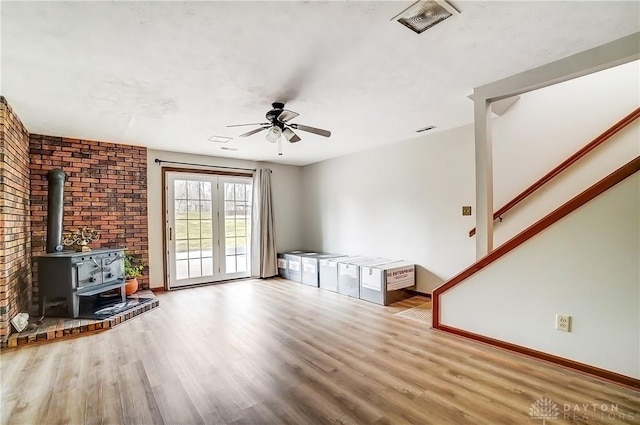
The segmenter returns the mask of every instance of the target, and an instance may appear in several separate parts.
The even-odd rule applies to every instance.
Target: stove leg
[[[76,295],[71,295],[67,297],[67,301],[68,313],[70,317],[77,318],[79,315],[79,305],[80,297]]]
[[[126,302],[126,290],[124,285],[120,287],[121,291],[121,299],[123,303]]]
[[[46,307],[46,296],[42,295],[40,298],[39,303],[40,315],[43,316],[45,315]]]

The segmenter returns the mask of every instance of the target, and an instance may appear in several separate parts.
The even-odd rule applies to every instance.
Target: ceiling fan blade
[[[251,124],[247,124],[229,125],[225,127],[231,127],[248,126],[254,126],[259,125],[257,126],[272,125],[269,123],[249,123]]]
[[[240,135],[237,137],[247,137],[252,135],[269,128],[272,126],[270,125],[256,129],[250,131]]]
[[[331,136],[331,132],[330,131],[317,128],[304,125],[300,124],[296,124],[292,123],[293,124],[288,124],[293,128],[298,129],[304,131],[312,133],[326,137],[330,137]]]
[[[299,114],[293,111],[283,109],[279,116],[277,117],[278,121],[283,122],[287,122],[292,119],[297,117]]]
[[[285,128],[283,131],[283,134],[287,139],[290,143],[294,143],[298,142],[302,139],[297,135],[289,128]]]

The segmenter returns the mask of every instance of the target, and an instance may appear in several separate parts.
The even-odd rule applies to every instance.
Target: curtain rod
[[[222,166],[202,164],[174,161],[162,160],[157,158],[153,161],[160,165],[163,163],[174,164],[194,166],[215,168],[224,169],[239,170],[256,172],[256,169],[246,168],[234,167]]]

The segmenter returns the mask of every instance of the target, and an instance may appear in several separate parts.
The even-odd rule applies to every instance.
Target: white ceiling
[[[142,145],[155,149],[302,165],[416,136],[415,129],[435,124],[439,131],[472,122],[472,103],[467,97],[473,88],[640,31],[640,2],[494,2],[451,2],[462,12],[418,36],[390,18],[412,3],[403,1],[365,2],[1,2],[2,92],[31,132]],[[219,149],[222,145],[206,141],[210,135],[237,136],[253,127],[225,128],[229,124],[262,122],[273,100],[288,100],[286,107],[301,114],[292,121],[333,131],[330,139],[298,131],[303,141],[294,145],[286,144],[283,157],[278,157],[275,146],[265,141],[264,132],[247,138],[235,138],[225,146],[240,148],[236,153]]]

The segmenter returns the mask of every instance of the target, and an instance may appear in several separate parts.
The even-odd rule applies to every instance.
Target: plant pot
[[[126,279],[125,280],[125,292],[127,296],[134,294],[138,289],[139,284],[138,283],[137,278],[128,278]]]

